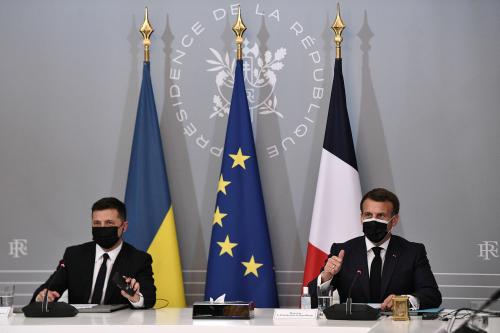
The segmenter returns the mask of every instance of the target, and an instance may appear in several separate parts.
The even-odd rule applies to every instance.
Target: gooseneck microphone
[[[64,260],[60,260],[57,268],[53,275],[48,280],[45,294],[42,302],[34,302],[23,307],[22,310],[26,317],[70,317],[74,316],[79,312],[76,308],[69,304],[64,302],[48,302],[48,294],[53,284],[54,280],[56,280],[56,276],[60,275],[62,271],[66,268]]]
[[[352,296],[352,290],[357,281],[362,274],[362,269],[357,269],[353,280],[348,291],[348,294],[346,304],[346,315],[348,314],[352,314],[352,299],[351,294]]]
[[[351,298],[352,290],[357,281],[361,275],[362,275],[363,271],[362,269],[357,269],[355,275],[355,276],[352,282],[348,292],[348,298]]]
[[[355,270],[355,274],[353,279],[348,290],[347,300],[346,303],[340,304],[335,304],[323,310],[324,314],[327,319],[342,320],[377,320],[380,316],[380,310],[372,307],[366,304],[352,304],[352,292],[357,282],[364,272],[359,268]]]
[[[477,311],[476,309],[475,313],[477,313],[482,311],[494,302],[500,298],[500,289],[498,289]]]
[[[479,313],[485,309],[494,302],[500,298],[500,289],[498,289],[479,309],[475,310],[463,324],[455,331],[453,332],[460,333],[470,333],[483,332],[485,331],[475,328],[471,328],[467,325],[476,314]]]
[[[57,275],[58,275],[60,270],[65,268],[64,260],[62,259],[61,259],[56,269],[56,271],[50,278],[47,284],[47,286],[41,306],[42,306],[42,312],[49,312],[48,309],[48,294],[51,289],[52,285],[52,283]]]

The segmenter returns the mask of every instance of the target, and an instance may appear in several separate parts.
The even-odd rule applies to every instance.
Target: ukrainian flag
[[[125,240],[137,248],[148,252],[153,257],[153,270],[158,299],[167,300],[169,307],[186,307],[181,266],[173,211],[169,189],[165,163],[150,73],[150,61],[145,61],[143,65],[143,76],[134,133],[125,199],[129,224],[128,230],[125,234]]]

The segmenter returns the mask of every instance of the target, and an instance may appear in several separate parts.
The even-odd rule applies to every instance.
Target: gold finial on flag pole
[[[237,53],[237,60],[241,60],[242,58],[242,50],[243,38],[243,34],[246,29],[246,27],[241,19],[240,8],[238,5],[238,15],[237,20],[232,29],[236,35]]]
[[[145,62],[149,62],[150,58],[150,48],[151,42],[150,37],[154,30],[151,25],[148,18],[148,9],[149,8],[145,7],[145,12],[144,21],[139,31],[142,35],[143,39],[144,51],[144,60]]]
[[[340,16],[340,6],[338,2],[337,4],[337,14],[334,22],[331,27],[331,29],[335,32],[335,36],[334,41],[336,45],[336,59],[341,59],[341,44],[343,40],[342,35],[342,33],[346,26],[345,25]]]

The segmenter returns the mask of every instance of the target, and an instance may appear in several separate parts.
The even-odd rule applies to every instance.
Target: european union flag
[[[237,59],[234,84],[226,135],[221,171],[219,178],[209,254],[205,292],[205,299],[216,298],[225,293],[227,301],[254,301],[257,307],[278,308],[278,302],[272,254],[256,154],[243,73],[243,61]]]

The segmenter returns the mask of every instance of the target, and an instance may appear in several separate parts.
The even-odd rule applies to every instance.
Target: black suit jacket
[[[54,276],[54,280],[51,283],[50,290],[55,290],[61,294],[66,290],[68,290],[69,303],[78,304],[84,304],[88,303],[90,298],[95,260],[96,245],[94,241],[66,248],[63,258],[65,267],[53,273],[48,281]],[[118,272],[123,275],[135,278],[140,283],[140,291],[144,298],[144,308],[150,308],[155,304],[156,298],[156,289],[154,282],[152,268],[152,259],[150,255],[124,242],[114,264],[109,278],[103,303],[106,304],[129,304],[129,301],[121,295],[120,290],[111,279],[114,273]],[[31,302],[34,302],[36,297],[41,290],[47,288],[47,281],[34,292]]]
[[[419,299],[421,309],[437,307],[441,304],[442,298],[428,260],[425,248],[423,244],[411,242],[392,234],[386,253],[382,273],[381,286],[382,300],[391,294],[401,295],[403,294],[412,295]],[[334,277],[331,282],[331,287],[338,290],[341,303],[346,301],[349,289],[357,270],[361,269],[362,273],[352,290],[352,300],[356,303],[368,303],[370,298],[369,281],[369,275],[365,237],[361,236],[350,240],[344,243],[333,243],[329,257],[339,254],[340,250],[344,249],[345,253],[341,270]],[[312,307],[317,307],[317,278],[308,283],[311,296]]]

